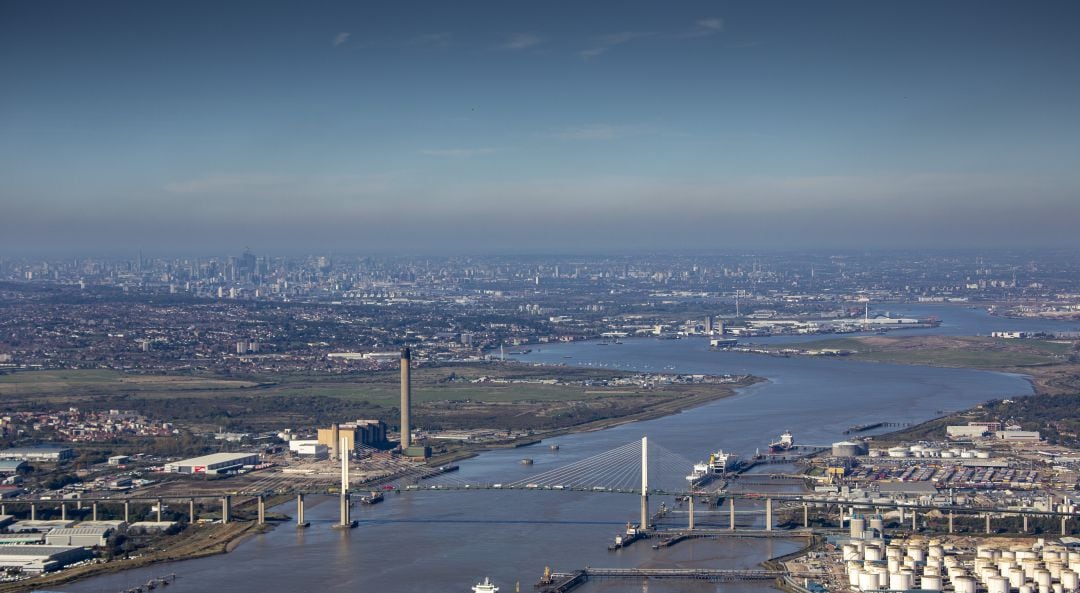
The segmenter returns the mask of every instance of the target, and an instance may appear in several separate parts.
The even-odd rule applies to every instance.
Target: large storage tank
[[[865,455],[867,451],[864,443],[855,441],[840,441],[832,444],[832,456],[837,457],[856,457],[861,455]]]
[[[1061,583],[1066,590],[1074,590],[1080,587],[1080,578],[1075,571],[1068,569],[1062,570],[1061,579]]]
[[[1009,593],[1009,584],[1008,580],[1000,576],[993,576],[987,579],[986,578],[987,589],[988,593]]]
[[[865,531],[866,531],[866,522],[864,518],[859,517],[857,518],[853,517],[850,521],[849,530],[850,528],[849,534],[851,538],[862,539]]]
[[[936,575],[922,575],[920,582],[920,588],[924,590],[933,591],[942,591],[942,580],[940,576]]]
[[[956,593],[977,593],[977,586],[976,581],[974,578],[966,576],[959,576],[951,580]]]

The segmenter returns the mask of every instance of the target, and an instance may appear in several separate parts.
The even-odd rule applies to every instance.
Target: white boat
[[[472,591],[475,593],[497,593],[500,589],[492,583],[490,577],[485,577],[484,581],[472,587]]]

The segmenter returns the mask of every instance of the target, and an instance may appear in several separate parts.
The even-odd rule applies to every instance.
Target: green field
[[[361,418],[380,418],[395,427],[400,393],[398,370],[348,374],[287,374],[230,378],[190,376],[146,376],[88,369],[84,371],[30,371],[0,376],[0,401],[8,411],[59,409],[70,405],[90,409],[135,409],[153,418],[164,419],[202,430],[220,427],[257,430],[318,424]],[[679,401],[721,397],[732,393],[728,385],[709,384],[660,386],[649,389],[637,387],[606,387],[579,383],[630,375],[619,371],[526,366],[513,364],[474,364],[414,368],[413,393],[414,416],[429,426],[456,427],[494,426],[524,428],[548,428],[638,413],[656,406],[677,406]],[[472,383],[478,377],[520,380],[557,379],[578,384],[557,385],[533,383]]]

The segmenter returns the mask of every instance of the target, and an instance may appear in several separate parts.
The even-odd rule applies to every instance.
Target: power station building
[[[342,439],[346,439],[346,447],[351,451],[355,451],[361,446],[379,448],[387,445],[387,425],[380,420],[366,419],[359,419],[349,423],[335,424],[328,428],[319,428],[318,433],[317,444],[327,446],[332,458],[339,459],[339,447]]]

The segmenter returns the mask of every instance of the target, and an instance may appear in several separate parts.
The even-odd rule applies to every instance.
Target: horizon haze
[[[705,249],[1077,248],[1080,213],[1080,6],[1072,2],[858,2],[504,3],[401,2],[384,4],[271,2],[101,3],[3,1],[0,12],[0,256],[42,253],[222,252],[401,251],[410,253]]]

